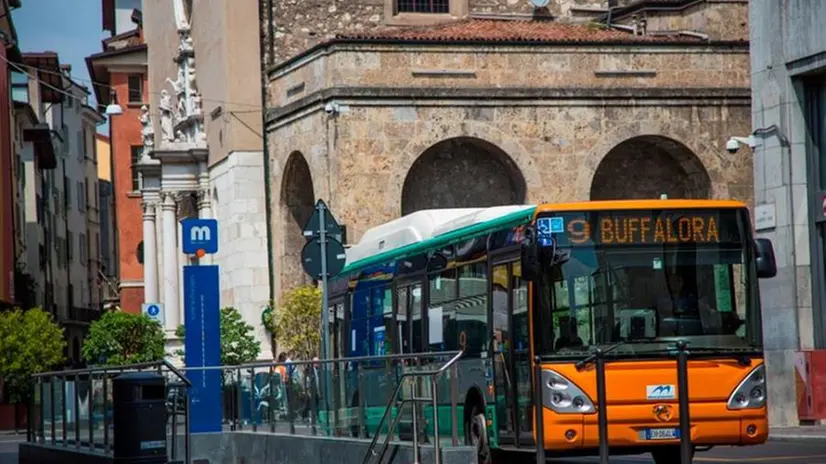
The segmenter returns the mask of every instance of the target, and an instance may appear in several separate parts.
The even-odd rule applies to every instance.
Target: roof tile
[[[693,36],[677,34],[666,35],[660,34],[643,36],[595,24],[575,24],[536,20],[504,20],[472,18],[451,23],[436,26],[403,28],[399,27],[380,28],[368,31],[338,34],[338,39],[375,40],[398,40],[416,42],[513,42],[548,43],[659,43],[665,42],[682,43],[696,43],[704,40]]]

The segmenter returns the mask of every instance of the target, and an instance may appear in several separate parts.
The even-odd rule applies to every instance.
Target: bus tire
[[[478,405],[474,404],[465,425],[466,444],[476,447],[478,464],[491,464],[491,452],[487,432],[486,417],[483,411]]]
[[[664,447],[652,449],[651,453],[655,464],[669,464],[680,463],[681,457],[681,450],[679,446],[664,446]],[[692,450],[691,459],[693,462],[694,454],[694,450]]]

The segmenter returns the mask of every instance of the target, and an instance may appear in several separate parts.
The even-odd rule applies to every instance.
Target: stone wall
[[[274,58],[268,54],[266,69],[342,32],[364,31],[389,25],[414,25],[430,24],[458,19],[469,14],[484,14],[515,15],[523,17],[532,17],[533,9],[527,0],[452,0],[451,11],[459,14],[438,15],[395,15],[392,8],[393,0],[262,0],[265,4],[261,20],[265,36],[269,39],[270,30],[273,34]],[[607,0],[553,0],[548,8],[550,14],[556,16],[568,15],[572,7],[607,7]],[[272,9],[273,27],[269,27],[266,9],[268,2]]]
[[[662,31],[690,31],[708,34],[711,38],[719,40],[749,40],[748,15],[748,0],[713,0],[688,4],[682,9],[647,9],[637,12],[638,16],[646,18],[648,34]],[[617,19],[617,23],[628,25],[633,23],[633,15],[629,14]]]
[[[214,258],[214,264],[221,265],[221,305],[234,307],[239,310],[246,323],[256,328],[255,335],[261,347],[260,359],[273,359],[270,336],[261,323],[261,313],[269,303],[269,277],[267,249],[266,208],[263,180],[263,166],[264,158],[261,152],[233,152],[210,169],[213,210],[218,221],[222,246]]]
[[[328,87],[422,87],[448,89],[465,88],[634,88],[642,93],[651,88],[749,88],[749,58],[747,46],[708,46],[701,44],[662,47],[626,46],[581,47],[561,46],[501,47],[482,49],[471,46],[406,46],[341,44],[319,51],[308,59],[279,69],[269,75],[269,108],[289,104]],[[445,69],[454,73],[444,75]]]

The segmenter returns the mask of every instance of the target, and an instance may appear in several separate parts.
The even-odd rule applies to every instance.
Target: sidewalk
[[[815,425],[811,426],[783,427],[770,427],[769,440],[776,441],[805,441],[826,440],[826,426],[822,425]]]

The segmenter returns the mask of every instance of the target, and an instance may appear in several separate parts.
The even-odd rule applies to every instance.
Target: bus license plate
[[[645,429],[645,440],[660,440],[679,439],[679,429],[673,428],[659,428],[655,429]]]

